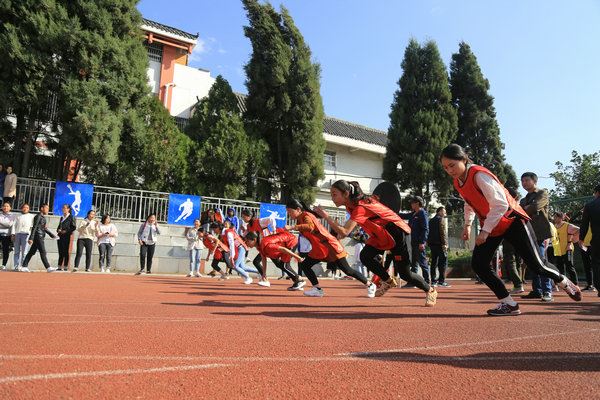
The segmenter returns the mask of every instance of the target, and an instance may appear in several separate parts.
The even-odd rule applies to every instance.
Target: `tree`
[[[423,47],[416,40],[411,39],[405,51],[402,67],[403,73],[398,83],[399,88],[395,93],[391,109],[387,149],[383,167],[383,179],[398,183],[401,188],[411,190],[420,195],[431,196],[431,183],[435,189],[442,194],[448,191],[450,183],[439,162],[439,156],[443,148],[455,139],[457,127],[456,112],[452,105],[447,73],[436,44],[432,41],[427,41]]]
[[[235,95],[227,81],[219,74],[210,90],[208,96],[199,101],[194,108],[194,112],[186,129],[187,135],[195,141],[195,151],[190,160],[193,166],[194,174],[191,184],[192,190],[210,196],[239,198],[245,190],[247,164],[254,148],[250,144],[250,140],[246,134]]]
[[[324,147],[324,142],[322,137],[323,111],[321,98],[319,92],[319,67],[311,62],[311,52],[288,12],[283,7],[280,15],[270,4],[259,4],[257,0],[242,0],[249,20],[249,25],[244,28],[245,34],[250,40],[253,50],[251,57],[245,67],[247,77],[246,84],[248,91],[245,117],[247,130],[252,137],[264,139],[272,155],[269,182],[265,193],[260,193],[264,199],[270,200],[273,190],[272,183],[279,185],[283,201],[287,196],[297,196],[306,201],[312,202],[314,198],[314,187],[318,179],[323,176],[322,162]]]
[[[497,122],[493,96],[489,94],[490,86],[489,81],[484,77],[476,58],[467,42],[460,42],[458,53],[453,54],[450,66],[450,84],[452,96],[452,102],[456,108],[458,119],[458,131],[456,143],[464,147],[474,162],[486,167],[496,174],[500,180],[511,186],[516,183],[516,176],[511,166],[505,162],[505,158],[503,153],[504,145],[501,141],[499,126]]]

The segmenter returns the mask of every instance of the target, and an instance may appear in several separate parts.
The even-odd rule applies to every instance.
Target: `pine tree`
[[[497,122],[493,96],[489,94],[490,86],[489,81],[484,77],[476,58],[467,42],[460,42],[458,53],[453,54],[450,69],[450,81],[452,96],[452,101],[457,110],[458,118],[458,133],[456,142],[465,148],[474,162],[486,167],[496,174],[501,181],[507,182],[510,187],[516,183],[516,176],[511,166],[506,164],[503,152],[504,146],[500,138],[500,130]]]
[[[418,194],[431,196],[432,185],[438,192],[445,193],[449,187],[449,181],[442,169],[439,160],[440,151],[456,137],[456,113],[452,105],[447,73],[436,44],[432,40],[421,46],[412,38],[405,51],[402,67],[403,73],[398,83],[399,87],[395,94],[391,108],[387,150],[384,162],[383,178],[398,183],[401,188],[411,190]]]

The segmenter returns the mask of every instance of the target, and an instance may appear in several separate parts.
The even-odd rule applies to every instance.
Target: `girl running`
[[[227,263],[224,256],[223,257],[223,252],[228,250],[228,248],[223,246],[223,245],[217,238],[210,234],[206,233],[203,238],[203,243],[208,250],[208,252],[205,261],[207,263],[212,253],[213,259],[210,267],[214,270],[208,275],[213,276],[215,271],[221,274],[220,279],[228,279],[227,275],[220,269],[219,263],[223,262]],[[208,226],[210,229],[210,224]]]
[[[262,258],[262,268],[266,271],[267,257],[281,270],[290,277],[294,283],[288,290],[293,291],[298,290],[302,290],[305,285],[305,281],[299,277],[297,273],[292,270],[290,266],[291,258],[295,258],[298,262],[302,261],[302,257],[294,253],[294,249],[298,246],[298,240],[295,235],[282,229],[277,229],[276,233],[268,236],[263,239],[258,246],[258,251]],[[249,232],[244,239],[249,248],[256,247],[258,242],[258,235],[254,232]]]
[[[562,288],[575,301],[581,301],[581,292],[578,286],[562,275],[550,264],[546,265],[540,256],[536,239],[527,214],[508,192],[495,175],[486,168],[472,163],[463,148],[456,144],[451,144],[442,151],[440,160],[444,169],[454,180],[454,186],[464,200],[465,225],[463,231],[463,240],[469,240],[472,223],[476,214],[482,225],[480,232],[476,238],[471,263],[473,270],[494,293],[501,303],[486,313],[493,316],[508,316],[520,314],[519,306],[510,295],[502,281],[489,266],[496,250],[503,239],[511,244],[527,265],[539,274],[550,278]]]
[[[357,224],[365,231],[369,238],[360,254],[361,262],[372,272],[381,278],[381,285],[377,290],[374,296],[382,296],[390,289],[397,286],[395,278],[391,277],[381,263],[381,258],[386,250],[390,250],[393,257],[394,270],[404,280],[425,292],[426,296],[425,306],[432,307],[436,304],[437,296],[436,289],[432,287],[418,274],[410,271],[410,260],[405,240],[405,235],[410,233],[410,229],[406,222],[396,213],[382,204],[374,197],[365,195],[357,182],[350,182],[343,180],[337,180],[330,189],[332,200],[336,206],[345,206],[351,217],[342,228],[336,221],[329,217],[325,210],[319,207],[315,211],[322,217],[341,235],[346,235],[352,232]]]
[[[320,297],[324,296],[324,291],[320,287],[318,279],[311,267],[323,261],[333,263],[347,275],[352,277],[358,280],[367,286],[367,297],[375,297],[376,286],[363,275],[349,266],[347,259],[347,254],[340,242],[333,236],[328,231],[320,222],[312,210],[297,200],[291,199],[286,205],[288,215],[297,221],[296,226],[286,226],[286,230],[293,230],[298,231],[308,239],[312,247],[306,258],[300,262],[300,267],[313,286],[310,290],[304,292],[304,296],[316,297]]]
[[[243,209],[241,215],[242,219],[246,226],[243,230],[243,237],[250,232],[255,232],[258,236],[258,244],[262,238],[276,231],[276,223],[275,219],[270,217],[258,218],[248,209]],[[259,252],[252,262],[254,266],[259,272],[261,279],[258,283],[261,286],[269,287],[270,283],[266,276],[266,271],[262,266],[262,257]]]
[[[257,269],[245,265],[245,261],[248,248],[243,240],[235,230],[230,221],[226,221],[225,224],[217,223],[212,223],[211,228],[216,235],[220,235],[218,240],[225,245],[223,248],[228,248],[228,250],[224,250],[223,255],[224,259],[229,261],[227,264],[238,272],[244,279],[244,284],[251,284],[253,281],[248,273],[258,273]]]

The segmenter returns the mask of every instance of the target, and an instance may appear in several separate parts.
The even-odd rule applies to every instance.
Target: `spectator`
[[[33,226],[34,215],[29,213],[30,207],[26,202],[21,208],[21,215],[17,215],[12,233],[14,240],[14,269],[24,272],[30,272],[29,268],[21,268],[21,263],[23,263],[25,256],[28,250],[28,245],[27,243],[29,235]]]
[[[354,250],[354,255],[355,259],[354,268],[360,273],[369,278],[369,272],[365,265],[361,262],[360,257],[361,252],[364,247],[368,237],[362,228],[358,227],[354,232],[352,237],[355,241]]]
[[[591,251],[592,231],[588,230],[586,235],[581,244],[580,242],[581,254],[582,260],[586,277],[587,285],[583,290],[586,291],[596,292],[597,290],[594,285],[593,274],[591,259]]]
[[[1,270],[6,270],[6,266],[8,262],[11,249],[13,227],[16,219],[15,215],[11,213],[11,204],[5,201],[2,206],[2,211],[0,214],[0,241],[2,245],[2,251],[3,255],[2,264]]]
[[[95,240],[98,226],[96,218],[96,214],[94,210],[89,210],[85,218],[81,223],[78,229],[79,235],[77,242],[77,246],[75,264],[72,272],[77,272],[79,267],[80,260],[84,250],[84,248],[86,253],[85,268],[86,273],[91,271],[92,252],[93,248],[93,241]]]
[[[513,288],[510,292],[510,295],[524,293],[523,282],[521,275],[521,260],[516,253],[513,245],[507,241],[502,241],[502,262],[507,276],[513,284]],[[506,188],[509,193],[515,200],[519,200],[519,194],[514,188]]]
[[[531,224],[534,232],[539,254],[542,260],[546,260],[544,241],[552,237],[550,223],[548,216],[549,195],[547,189],[538,189],[537,184],[538,178],[536,174],[532,172],[525,172],[521,177],[521,183],[523,188],[527,191],[527,195],[519,203],[531,219]],[[536,298],[546,302],[553,302],[552,294],[553,286],[552,280],[548,277],[544,277],[532,272],[532,291],[522,298]]]
[[[144,268],[146,268],[146,273],[151,274],[152,263],[158,236],[160,235],[160,231],[156,222],[156,215],[151,213],[140,227],[138,231],[138,241],[140,245],[140,269],[135,275],[139,275],[144,272]]]
[[[444,207],[439,207],[436,211],[436,215],[429,220],[429,231],[427,240],[431,253],[431,278],[433,286],[450,287],[450,286],[445,280],[445,276],[447,265],[448,235],[447,230],[446,211]],[[438,270],[437,279],[436,278],[436,269]]]
[[[190,268],[189,272],[187,276],[190,277],[194,276],[201,277],[199,270],[200,264],[202,257],[202,251],[205,247],[203,243],[204,235],[204,228],[201,227],[200,220],[196,219],[192,228],[188,228],[186,232],[186,238],[188,242],[187,249],[189,252],[190,264]]]
[[[581,230],[580,233],[580,238],[586,238],[588,230],[595,232],[600,232],[600,184],[594,188],[594,200],[587,203],[584,207]],[[600,288],[600,235],[592,235],[590,242],[591,254],[591,262],[593,275],[594,285],[596,288]],[[600,292],[598,292],[598,296],[600,297]]]
[[[407,213],[399,213],[400,217],[407,220],[411,229],[411,250],[412,264],[411,271],[417,273],[420,266],[423,279],[429,284],[431,282],[429,266],[427,262],[425,245],[428,235],[429,228],[428,223],[429,220],[426,212],[423,208],[424,202],[421,197],[417,196],[410,199],[410,205],[413,212]],[[410,288],[415,286],[408,283],[402,287]]]
[[[76,228],[76,218],[72,215],[70,206],[66,204],[62,206],[62,211],[63,215],[61,216],[57,230],[58,238],[59,238],[57,243],[59,256],[58,259],[58,271],[68,271],[69,261],[69,254],[72,235]]]
[[[40,207],[40,212],[34,217],[33,224],[30,235],[28,239],[28,244],[31,246],[24,260],[22,269],[29,270],[28,266],[31,259],[39,249],[41,260],[48,273],[56,271],[56,267],[51,267],[48,261],[44,241],[46,234],[47,234],[54,239],[58,238],[48,229],[46,217],[49,211],[49,206],[47,203],[43,203]]]
[[[6,167],[6,174],[4,182],[3,195],[3,201],[11,204],[11,206],[14,205],[14,201],[16,197],[17,175],[13,171],[11,164]]]
[[[101,221],[97,228],[96,236],[97,236],[99,251],[99,263],[101,271],[102,272],[110,273],[113,250],[116,243],[116,237],[118,237],[118,231],[116,226],[111,221],[109,214],[104,214],[101,219]]]
[[[3,164],[0,164],[0,194],[4,195],[3,194],[4,192],[4,187],[6,175],[7,175]]]
[[[576,270],[573,263],[573,251],[574,249],[573,242],[578,242],[580,229],[575,225],[568,223],[569,219],[567,215],[558,211],[554,215],[554,224],[556,228],[558,236],[558,247],[553,249],[556,262],[556,266],[561,274],[565,275],[576,285],[578,285],[578,279]]]
[[[240,234],[240,221],[236,214],[235,209],[231,208],[227,208],[227,216],[224,221],[229,221],[234,229],[235,229],[236,233]]]

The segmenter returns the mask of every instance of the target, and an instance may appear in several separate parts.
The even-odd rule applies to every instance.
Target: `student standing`
[[[431,278],[433,286],[446,287],[451,287],[445,280],[445,277],[447,265],[448,237],[447,229],[446,212],[445,207],[440,207],[436,210],[436,214],[429,222],[429,228],[427,242],[431,252]],[[437,271],[437,278],[436,275],[436,269]]]
[[[11,204],[5,201],[2,206],[2,210],[0,213],[0,239],[2,247],[3,256],[1,269],[6,271],[6,266],[8,262],[11,249],[12,239],[12,232],[16,217],[15,215],[11,213]]]
[[[581,301],[581,292],[579,287],[550,266],[545,264],[540,256],[537,242],[527,214],[493,174],[486,168],[473,164],[462,147],[452,143],[443,150],[440,159],[443,168],[454,180],[454,187],[465,201],[465,223],[463,231],[463,240],[470,240],[471,226],[476,214],[483,225],[476,239],[471,262],[473,270],[494,293],[500,302],[497,307],[487,311],[488,315],[497,316],[509,316],[521,314],[519,306],[510,295],[500,278],[490,267],[495,252],[502,240],[510,242],[529,267],[541,275],[548,276],[563,289],[575,301]]]
[[[74,216],[72,215],[70,206],[66,204],[62,206],[62,211],[63,215],[61,216],[57,230],[58,238],[59,238],[57,243],[59,256],[58,259],[58,266],[57,271],[68,271],[69,261],[69,251],[73,232],[76,230],[76,221]]]
[[[34,215],[29,212],[30,208],[26,202],[21,208],[21,214],[16,217],[12,233],[14,240],[14,269],[24,272],[30,272],[29,268],[22,268],[22,264],[25,256],[28,250],[28,244],[27,242],[33,226]]]
[[[96,236],[97,236],[99,251],[99,263],[101,272],[105,272],[110,273],[112,256],[118,235],[117,227],[112,223],[109,214],[104,214],[101,219],[101,221],[97,228]]]
[[[556,228],[558,236],[558,244],[557,248],[554,248],[554,256],[556,261],[556,265],[561,274],[566,274],[573,283],[578,284],[578,278],[576,270],[573,263],[573,258],[574,242],[579,242],[579,235],[580,229],[575,225],[568,223],[568,218],[563,212],[556,212],[554,215],[554,224]]]
[[[23,269],[27,271],[29,270],[28,266],[31,259],[39,249],[41,260],[47,272],[52,272],[56,271],[56,267],[51,267],[48,261],[44,241],[46,234],[47,234],[54,239],[58,238],[47,228],[47,221],[46,217],[49,211],[49,206],[47,203],[43,203],[40,207],[40,212],[34,217],[33,224],[28,240],[28,244],[31,246],[23,262]]]
[[[85,271],[90,273],[91,269],[93,243],[96,238],[98,224],[95,218],[96,214],[94,210],[89,210],[85,219],[81,222],[78,229],[79,236],[76,243],[77,243],[75,262],[72,272],[77,272],[78,270],[80,261],[84,250],[86,254],[85,265]]]
[[[151,213],[140,227],[138,231],[138,242],[140,246],[140,270],[135,274],[138,275],[143,273],[145,268],[147,274],[151,274],[152,263],[156,245],[160,231],[156,222],[156,215]]]
[[[15,174],[11,165],[6,166],[6,174],[4,184],[3,194],[3,198],[4,202],[7,202],[13,205],[16,197],[17,175]]]
[[[426,243],[429,228],[428,223],[428,217],[427,212],[423,209],[424,203],[423,199],[419,196],[415,196],[410,201],[410,205],[412,212],[399,214],[401,218],[408,220],[408,224],[410,228],[410,233],[412,264],[411,270],[417,274],[420,268],[424,280],[429,284],[431,283],[429,266],[427,262],[426,251]],[[404,287],[414,287],[412,284],[408,283]]]
[[[589,230],[593,232],[600,232],[600,185],[597,185],[594,189],[594,200],[590,201],[584,206],[581,229],[580,232],[580,238],[586,238]],[[591,261],[594,285],[596,289],[600,289],[600,235],[596,234],[593,234],[590,241],[591,257]],[[580,241],[580,245],[585,246],[583,242]],[[600,298],[600,292],[599,290],[598,295]]]
[[[187,249],[189,253],[190,265],[187,277],[191,277],[193,276],[200,277],[201,275],[199,271],[200,264],[202,257],[202,251],[205,247],[203,242],[204,234],[204,228],[201,227],[200,220],[196,219],[193,226],[187,229],[186,233],[187,245]]]

